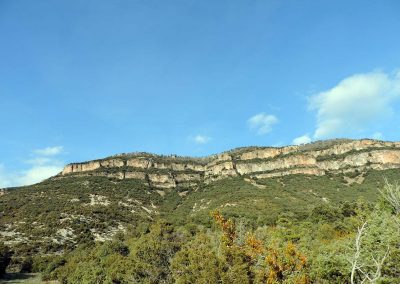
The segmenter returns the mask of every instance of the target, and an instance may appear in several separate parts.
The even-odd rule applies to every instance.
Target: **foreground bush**
[[[187,224],[181,227],[159,220],[139,233],[116,236],[113,240],[102,243],[89,242],[66,255],[34,259],[32,267],[37,271],[41,271],[46,279],[56,279],[63,283],[264,283],[397,283],[400,278],[400,219],[397,200],[400,190],[396,185],[381,191],[382,197],[374,206],[362,201],[343,203],[336,207],[329,204],[316,206],[310,210],[308,216],[300,221],[289,214],[281,214],[276,224],[255,227],[240,219],[227,218],[218,211],[213,212],[212,217],[214,221],[212,227],[202,227],[195,224]]]
[[[2,243],[0,241],[0,278],[5,272],[7,267],[11,260],[11,253],[9,250],[9,248]]]

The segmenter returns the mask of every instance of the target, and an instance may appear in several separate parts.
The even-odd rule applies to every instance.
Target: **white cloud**
[[[365,130],[369,126],[393,113],[391,103],[396,99],[400,97],[400,71],[397,74],[391,75],[381,72],[371,72],[373,73],[359,74],[351,76],[343,80],[336,86],[328,90],[311,97],[309,103],[310,109],[317,111],[317,125],[313,136],[316,139],[330,138],[342,135],[346,135]]]
[[[25,160],[25,163],[34,165],[39,166],[45,165],[52,162],[53,160],[53,158],[43,157],[35,157],[35,158],[27,160]]]
[[[260,114],[255,115],[249,119],[248,118],[248,122],[250,129],[258,131],[257,132],[257,134],[261,135],[269,133],[272,129],[272,126],[279,122],[276,116],[268,114],[262,113],[258,113]]]
[[[208,143],[211,139],[212,138],[207,136],[201,135],[197,135],[191,139],[193,140],[193,141],[198,144],[204,144]]]
[[[64,162],[57,159],[54,156],[61,153],[63,149],[62,145],[55,147],[50,147],[43,149],[33,151],[34,155],[34,158],[26,160],[25,163],[30,165],[29,169],[17,170],[13,171],[8,169],[2,164],[0,164],[0,188],[7,187],[27,185],[37,183],[58,173],[63,169]]]
[[[42,166],[34,166],[28,170],[24,171],[22,175],[18,177],[18,181],[20,185],[28,185],[32,184],[37,183],[57,174],[58,173],[62,170],[62,166],[55,164],[48,164],[50,165]]]
[[[55,146],[53,147],[49,147],[42,149],[37,149],[33,151],[35,154],[43,156],[54,156],[59,154],[62,153],[63,149],[63,147],[61,146]]]
[[[305,135],[295,138],[292,142],[293,145],[298,145],[310,143],[313,140],[308,136],[310,135],[306,134]]]

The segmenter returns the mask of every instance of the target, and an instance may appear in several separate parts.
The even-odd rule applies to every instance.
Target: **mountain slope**
[[[193,158],[170,156],[160,156],[142,153],[118,155],[100,160],[67,165],[62,173],[39,184],[7,190],[0,198],[0,240],[13,247],[18,254],[53,253],[71,249],[92,239],[100,241],[109,239],[119,231],[137,232],[146,229],[147,225],[159,217],[178,225],[183,225],[190,222],[210,226],[209,212],[218,208],[225,216],[239,218],[249,224],[260,226],[274,223],[285,215],[302,219],[318,206],[335,206],[343,202],[352,202],[361,198],[367,201],[375,201],[377,197],[377,188],[382,185],[384,176],[393,181],[400,179],[400,143],[369,140],[332,140],[305,145],[276,148],[256,147],[242,148],[204,158]]]

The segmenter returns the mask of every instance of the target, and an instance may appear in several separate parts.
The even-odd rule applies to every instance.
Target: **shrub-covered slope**
[[[117,283],[158,282],[163,276],[166,284],[183,278],[177,263],[187,263],[185,249],[194,249],[198,245],[215,250],[216,278],[225,283],[234,276],[225,275],[233,264],[225,262],[231,257],[230,252],[221,259],[219,252],[222,248],[211,212],[217,212],[237,225],[234,233],[238,256],[248,258],[245,237],[258,232],[261,239],[253,239],[255,243],[273,242],[255,254],[269,255],[267,251],[291,249],[293,244],[306,251],[310,260],[307,265],[320,262],[332,265],[317,252],[321,249],[334,251],[337,247],[328,247],[343,240],[349,247],[359,224],[370,215],[374,218],[372,209],[379,199],[379,189],[383,188],[385,179],[394,183],[400,180],[400,144],[396,142],[384,142],[369,140],[335,140],[307,145],[276,148],[257,147],[241,148],[205,158],[193,158],[170,156],[165,157],[142,153],[120,155],[86,163],[68,165],[59,175],[35,185],[2,190],[0,197],[0,244],[7,249],[7,260],[12,255],[9,270],[25,272],[40,272],[51,278],[80,277],[72,267],[79,270],[75,262],[87,262],[102,275],[108,274],[108,282]],[[329,279],[327,283],[345,283],[349,279],[347,263],[329,272],[324,265],[322,273],[317,266],[304,266],[302,280]],[[152,256],[140,255],[140,249],[156,254],[158,245],[167,247],[166,255],[161,260],[161,270],[151,275],[141,275],[148,270],[136,262],[143,257],[153,262]],[[96,268],[96,261],[114,261],[101,256],[110,254],[126,262],[127,270],[103,263],[103,268]],[[153,238],[154,225],[161,230],[163,246]],[[113,282],[116,279],[129,279],[135,275],[134,281]],[[168,230],[166,236],[157,223]],[[397,275],[397,265],[389,274]],[[128,254],[135,258],[134,263],[127,259]],[[256,276],[247,271],[249,277],[254,280]],[[85,270],[89,279],[94,275]],[[72,280],[62,280],[67,283],[77,283]],[[107,273],[109,267],[117,270]],[[255,270],[258,264],[250,263]],[[168,243],[170,232],[172,244]],[[198,253],[209,253],[207,249]]]
[[[208,226],[210,222],[209,212],[218,209],[228,217],[239,217],[254,226],[274,224],[280,216],[292,216],[299,219],[305,218],[313,207],[325,204],[333,206],[345,201],[354,201],[360,198],[372,202],[376,200],[378,187],[382,185],[384,176],[393,181],[400,179],[400,169],[379,171],[372,170],[361,174],[323,176],[295,175],[256,180],[243,177],[230,177],[207,184],[201,184],[192,188],[178,188],[160,191],[139,180],[124,180],[102,177],[71,177],[58,180],[50,180],[31,186],[8,190],[6,194],[0,197],[0,239],[22,253],[43,253],[60,251],[73,248],[78,244],[91,239],[103,241],[111,238],[117,231],[126,231],[129,227],[138,228],[158,218],[162,218],[178,225],[191,222]]]

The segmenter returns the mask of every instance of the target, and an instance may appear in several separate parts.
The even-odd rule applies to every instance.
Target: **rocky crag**
[[[400,142],[386,142],[368,139],[358,140],[349,140],[340,139],[316,142],[298,146],[276,147],[249,147],[236,149],[219,154],[201,158],[197,158],[173,156],[163,156],[145,153],[121,154],[103,159],[80,163],[74,163],[67,165],[61,173],[53,179],[57,179],[72,176],[104,176],[119,179],[137,179],[146,181],[150,187],[167,189],[180,186],[187,187],[193,186],[201,182],[208,183],[215,180],[235,176],[242,176],[248,179],[258,179],[295,174],[320,175],[367,171],[368,169],[381,170],[396,168],[400,168]]]

